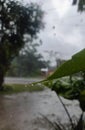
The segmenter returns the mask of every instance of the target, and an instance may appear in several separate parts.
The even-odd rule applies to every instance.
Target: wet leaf
[[[47,78],[47,80],[51,80],[59,78],[66,76],[68,76],[81,71],[85,71],[85,49],[84,49],[71,57],[73,58],[67,61],[63,64],[57,69],[56,70],[52,75]]]

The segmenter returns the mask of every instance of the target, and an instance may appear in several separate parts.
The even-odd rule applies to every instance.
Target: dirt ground
[[[0,130],[53,130],[50,123],[48,123],[44,117],[45,117],[52,121],[60,121],[63,123],[67,122],[68,120],[68,118],[63,107],[62,106],[57,97],[56,94],[49,89],[46,88],[44,91],[40,92],[27,93],[27,92],[17,94],[9,95],[0,95]],[[63,101],[66,105],[73,118],[78,118],[81,112],[79,105],[77,101],[70,101],[63,99]]]

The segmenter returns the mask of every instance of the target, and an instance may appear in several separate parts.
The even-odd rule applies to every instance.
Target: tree
[[[8,69],[13,58],[17,55],[18,55],[19,51],[24,45],[25,43],[30,41],[34,38],[36,38],[37,34],[38,33],[40,29],[44,27],[42,21],[43,15],[43,11],[41,11],[41,9],[39,5],[31,3],[32,4],[27,4],[26,6],[22,5],[23,4],[17,1],[9,0],[0,0],[0,89],[2,89],[3,80],[6,73]]]
[[[37,46],[38,48],[39,44],[33,44],[35,43],[25,46],[25,48],[23,49],[22,50],[19,55],[20,56],[18,56],[13,60],[11,65],[9,71],[7,72],[8,76],[14,76],[23,77],[23,76],[25,77],[38,75],[40,74],[40,70],[42,67],[46,67],[46,63],[43,59],[42,55],[37,52]]]

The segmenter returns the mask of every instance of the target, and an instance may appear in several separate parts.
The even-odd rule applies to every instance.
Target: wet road
[[[57,119],[62,121],[63,122],[67,121],[68,119],[64,110],[57,97],[56,98],[56,94],[50,90],[46,88],[44,91],[40,92],[26,93],[28,92],[16,94],[10,95],[0,95],[0,130],[52,130],[51,126],[49,125],[48,124],[41,115],[43,115],[47,117],[51,120],[57,120]],[[68,108],[68,109],[72,116],[76,115],[78,118],[81,112],[80,108],[78,107],[78,103],[77,101],[73,101],[73,102],[63,99],[64,102]]]

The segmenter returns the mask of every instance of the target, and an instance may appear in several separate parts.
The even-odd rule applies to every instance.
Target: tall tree
[[[31,3],[32,4],[23,5],[19,2],[15,0],[16,1],[10,0],[0,0],[0,89],[2,89],[2,85],[4,77],[4,76],[10,65],[12,59],[17,55],[19,51],[24,45],[26,41],[29,41],[33,39],[31,38],[36,38],[36,35],[43,26],[42,20],[43,14],[39,5]]]

